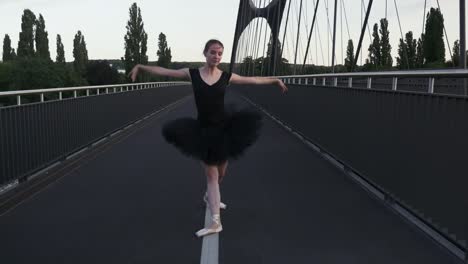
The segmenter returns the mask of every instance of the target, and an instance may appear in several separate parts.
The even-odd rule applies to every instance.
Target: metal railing
[[[338,84],[338,79],[346,79],[344,87],[355,88],[353,81],[357,79],[364,79],[365,88],[372,89],[373,87],[373,79],[382,78],[390,80],[389,85],[391,82],[391,90],[395,91],[399,91],[399,80],[405,78],[422,78],[427,80],[426,85],[427,88],[425,92],[430,93],[434,93],[434,88],[437,80],[444,78],[452,78],[463,79],[468,78],[468,69],[450,69],[448,70],[426,70],[404,71],[393,71],[371,72],[324,74],[298,75],[288,76],[278,76],[285,84],[305,85],[309,85],[334,86],[332,87],[344,86]],[[466,81],[462,83],[464,95],[467,95]]]
[[[45,102],[45,94],[58,94],[58,100],[64,100],[63,93],[68,92],[73,92],[73,96],[70,98],[75,98],[80,97],[78,94],[79,91],[86,91],[86,96],[92,96],[104,94],[123,92],[153,88],[171,86],[179,85],[190,84],[189,82],[153,82],[149,83],[144,83],[124,84],[110,85],[88,86],[57,88],[37,89],[0,92],[0,98],[9,97],[16,97],[16,105],[22,105],[22,96],[27,95],[38,95],[40,99],[40,102]]]
[[[78,87],[1,92],[0,98],[12,96],[9,105],[0,106],[0,195],[4,186],[14,186],[19,182],[33,178],[44,169],[63,161],[69,156],[91,147],[97,142],[108,138],[123,130],[142,119],[151,115],[191,94],[192,89],[189,82],[160,82],[158,83],[143,83]],[[52,96],[43,96],[48,93],[56,93]],[[37,95],[41,98],[39,102]]]

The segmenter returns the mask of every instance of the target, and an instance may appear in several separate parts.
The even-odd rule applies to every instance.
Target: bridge
[[[468,98],[465,92],[468,69],[451,69],[277,75],[289,86],[289,92],[283,96],[277,87],[229,86],[225,102],[258,109],[263,115],[264,123],[259,141],[239,160],[230,162],[227,176],[221,186],[222,199],[228,206],[221,216],[224,229],[221,233],[199,239],[193,235],[209,218],[209,211],[202,199],[205,188],[205,179],[199,162],[186,157],[165,142],[161,134],[161,126],[166,121],[185,116],[197,116],[190,83],[184,82],[143,83],[0,92],[0,97],[8,103],[0,107],[0,258],[2,263],[327,263],[467,263],[468,213],[466,189],[468,182],[466,170],[468,141]],[[240,1],[239,16],[266,14],[272,25],[281,23],[286,1],[271,1],[271,8],[281,8],[254,12],[246,7],[247,1]],[[231,70],[242,70],[236,58],[244,52],[239,47],[232,56]],[[273,59],[267,71],[274,74],[278,65]]]

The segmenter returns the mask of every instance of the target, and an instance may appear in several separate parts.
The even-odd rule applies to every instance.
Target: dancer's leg
[[[227,160],[221,164],[217,166],[219,178],[219,180],[218,181],[220,185],[222,181],[222,180],[224,177],[226,173],[226,170],[228,165],[228,161]]]
[[[219,178],[218,170],[217,166],[207,165],[205,165],[205,172],[207,179],[207,188],[208,198],[210,209],[212,215],[221,213],[220,212],[219,203],[220,203]]]
[[[205,165],[205,172],[207,179],[207,188],[208,198],[210,210],[212,217],[212,221],[210,225],[196,232],[196,235],[200,237],[214,233],[219,232],[222,230],[220,218],[220,196],[218,178],[219,178],[217,166]]]

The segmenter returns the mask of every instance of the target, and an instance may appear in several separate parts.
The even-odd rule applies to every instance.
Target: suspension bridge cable
[[[401,38],[404,43],[405,39],[403,36],[403,35],[400,21],[398,9],[397,5],[396,0],[394,0],[395,7],[398,21],[399,25],[400,32],[401,34]],[[406,45],[403,45],[403,47],[405,52],[406,60],[408,69],[409,71],[409,65],[408,52],[406,48]]]
[[[342,65],[344,65],[343,48],[343,11],[341,7],[341,3],[339,3],[340,7],[340,28],[341,34],[340,32],[341,36],[341,57],[342,55],[341,59]]]
[[[261,24],[260,28],[259,39],[258,37],[259,40],[257,44],[256,52],[256,56],[258,59],[258,55],[260,47],[261,37],[263,30],[264,19],[261,19]],[[260,4],[262,8],[263,7],[265,6],[265,1],[267,0],[264,0],[262,5],[262,1]],[[265,26],[268,27],[268,24]],[[266,32],[266,27],[265,30]],[[263,64],[262,62],[261,64]]]
[[[264,65],[267,59],[267,56],[265,52],[266,46],[266,39],[268,24],[267,24],[265,28],[265,31],[263,43],[263,49],[262,56],[263,54],[262,58],[263,57],[261,68],[261,75],[264,75]]]
[[[290,8],[292,0],[289,0],[289,3],[287,12],[287,16],[285,24],[285,28],[283,38],[282,46],[281,50],[281,54],[280,57],[282,58],[285,42],[285,40],[287,29],[288,22],[289,18]]]
[[[319,40],[321,50],[322,60],[322,64],[325,65],[325,61],[323,47],[321,38],[320,29],[318,22],[317,20],[316,24],[317,22],[317,33]]]
[[[387,21],[387,0],[385,0],[385,18]]]
[[[327,19],[327,54],[328,66],[330,66],[330,39],[332,39],[330,26],[329,15],[329,7],[328,9],[329,4],[328,0],[326,0],[325,4]]]
[[[345,5],[343,0],[341,0],[342,6],[342,7],[344,11],[345,20],[347,29],[348,37],[348,39],[351,39],[350,34],[349,27],[348,23],[346,10]],[[362,18],[360,19],[362,20]],[[362,23],[362,21],[360,22]]]
[[[251,76],[254,76],[255,68],[255,59],[256,59],[258,55],[258,51],[257,47],[259,42],[258,34],[259,34],[258,26],[260,18],[256,18],[256,22],[253,47],[252,57],[252,61]],[[259,3],[257,8],[260,8],[261,6],[261,0],[259,0]]]
[[[450,56],[452,63],[453,66],[455,66],[453,59],[452,53],[450,45],[448,38],[447,32],[446,31],[445,24],[443,24],[443,28],[445,35]],[[437,0],[437,4],[440,11],[442,13],[439,2],[439,0]]]
[[[357,60],[359,57],[360,52],[363,38],[365,31],[365,27],[368,23],[368,19],[371,8],[372,8],[373,0],[369,0],[368,4],[368,8],[366,12],[366,14],[362,28],[357,48],[356,53],[352,66],[352,71],[354,71],[357,61]]]
[[[425,29],[426,13],[426,8],[427,0],[425,0],[424,2],[424,6],[423,21],[423,26],[421,35],[424,34],[425,34]]]
[[[368,33],[370,42],[372,42],[372,39],[370,29],[369,24],[367,24]],[[367,14],[366,6],[365,8],[364,2],[365,1],[361,0],[361,6],[363,9],[365,14],[366,12]]]
[[[319,5],[320,0],[317,0],[317,3],[315,3],[315,0],[313,0],[313,1],[315,8],[314,14],[310,31],[308,38],[307,46],[306,50],[305,57],[303,65],[303,71],[304,69],[310,45],[311,38],[313,33],[313,30],[316,18],[318,7],[318,3]]]
[[[336,50],[336,26],[337,12],[337,8],[338,0],[335,0],[334,2],[334,6],[333,31],[332,50],[332,71],[334,74],[335,70]]]
[[[261,71],[261,75],[267,75],[264,72],[264,70],[269,70],[264,67],[265,62],[268,60],[268,49],[266,52],[267,53],[264,58],[267,58],[265,59],[264,59],[262,64]],[[265,55],[265,49],[265,48],[267,44],[266,41],[267,35],[268,29],[267,31],[268,26],[268,24],[265,29],[264,40],[264,44],[263,51]],[[269,17],[269,9],[267,9],[267,17]],[[271,32],[271,27],[270,30],[270,36],[272,35]],[[270,62],[272,59],[273,58],[270,58]],[[271,65],[270,63],[267,65]],[[272,46],[271,48],[273,48]],[[271,40],[271,37],[270,38]]]
[[[244,49],[245,43],[245,38],[246,33],[245,28],[244,28],[240,36],[241,42],[240,40],[240,45],[238,44],[238,53],[240,64],[240,68],[239,70],[240,74],[243,74],[243,59],[245,51]],[[246,20],[246,16],[245,9],[243,9],[241,13],[241,25],[244,25]]]

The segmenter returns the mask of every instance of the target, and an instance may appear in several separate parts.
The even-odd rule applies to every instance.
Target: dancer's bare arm
[[[189,69],[188,68],[178,69],[177,70],[164,68],[165,67],[155,66],[149,66],[138,64],[130,71],[128,75],[134,83],[138,74],[143,71],[154,75],[172,77],[186,79],[190,79]]]
[[[231,80],[230,78],[230,83],[234,84],[253,85],[276,85],[280,87],[283,93],[288,91],[288,89],[286,86],[280,79],[267,77],[248,77],[237,75],[239,74],[232,73]]]

